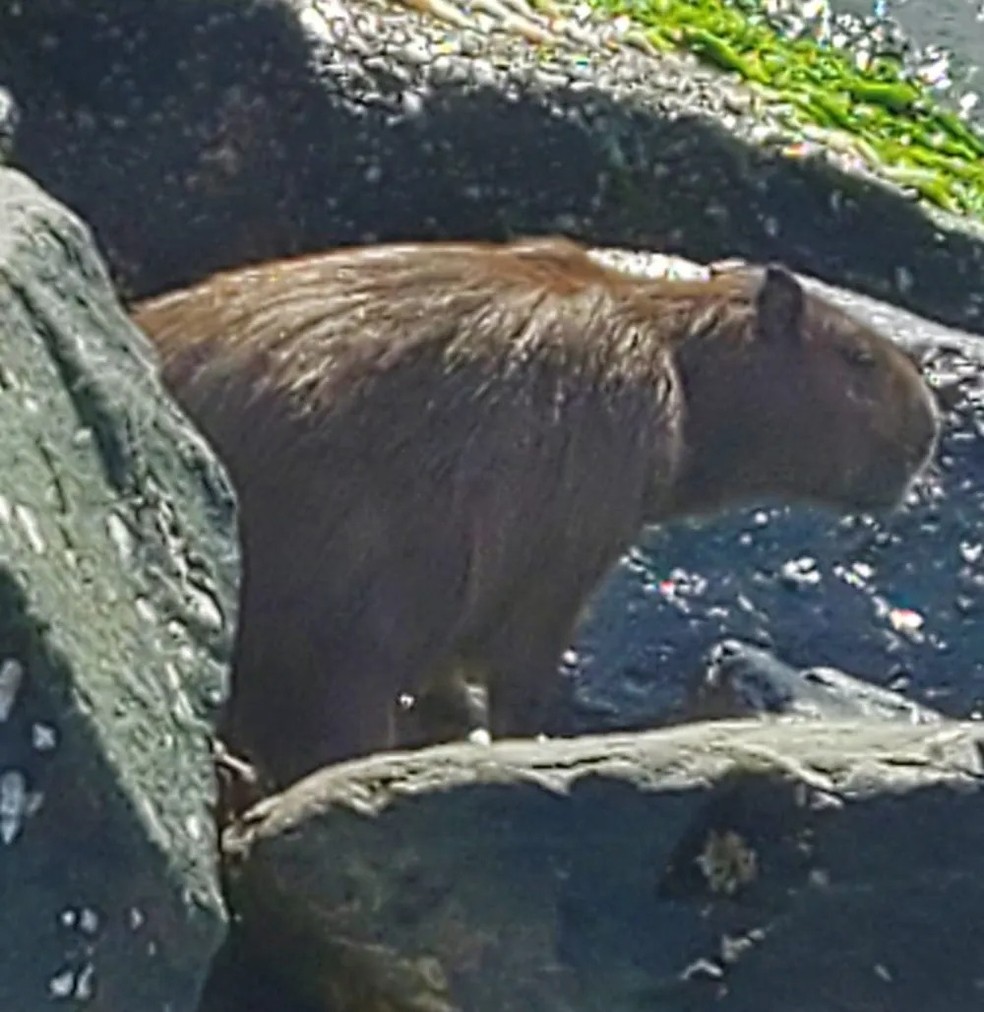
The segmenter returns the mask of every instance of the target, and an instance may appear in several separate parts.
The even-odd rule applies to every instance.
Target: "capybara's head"
[[[806,291],[794,275],[779,265],[729,271],[704,282],[706,292],[678,349],[677,360],[684,399],[684,455],[669,512],[676,515],[711,512],[728,504],[773,498],[805,501],[847,512],[882,511],[897,506],[933,454],[940,426],[935,401],[913,360],[896,344],[821,297]]]

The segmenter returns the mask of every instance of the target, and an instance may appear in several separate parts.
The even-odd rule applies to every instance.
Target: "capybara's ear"
[[[805,299],[803,289],[796,277],[782,265],[774,263],[766,267],[756,298],[760,335],[765,338],[779,340],[795,340],[799,337]]]

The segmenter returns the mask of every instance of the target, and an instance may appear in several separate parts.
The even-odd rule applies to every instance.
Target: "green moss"
[[[686,49],[703,61],[744,79],[781,117],[800,141],[812,141],[856,158],[881,177],[916,192],[919,197],[945,209],[984,219],[984,136],[932,98],[927,89],[907,76],[899,60],[886,56],[876,57],[862,69],[851,54],[808,39],[790,40],[778,34],[767,22],[758,0],[738,0],[730,5],[720,0],[588,0],[592,5],[613,15],[628,15],[639,27],[648,42],[658,49]],[[809,144],[790,143],[785,152],[792,158],[809,154]]]

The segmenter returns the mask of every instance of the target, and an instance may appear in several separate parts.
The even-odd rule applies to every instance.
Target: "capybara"
[[[485,686],[492,736],[526,736],[541,730],[582,605],[644,525],[762,500],[808,501],[851,513],[897,505],[933,452],[939,426],[933,399],[912,360],[897,345],[805,289],[781,266],[727,270],[701,281],[649,280],[603,267],[572,241],[550,237],[505,243],[421,242],[349,248],[233,270],[134,307],[134,318],[159,348],[165,381],[226,463],[240,500],[244,563],[242,609],[224,736],[280,785],[326,763],[393,745],[397,696],[432,697],[435,724],[474,721],[482,706],[443,687]]]

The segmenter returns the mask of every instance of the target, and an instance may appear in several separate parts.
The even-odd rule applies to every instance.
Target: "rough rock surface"
[[[827,667],[793,668],[771,652],[735,639],[726,639],[714,645],[707,653],[703,670],[692,680],[679,721],[748,717],[752,716],[788,720],[886,720],[910,723],[937,723],[945,719],[937,711],[918,705],[897,692],[866,682],[838,669]]]
[[[984,979],[977,957],[984,942],[984,821],[980,729],[967,723],[912,727],[890,722],[786,724],[727,722],[679,727],[637,736],[604,736],[541,744],[505,742],[488,749],[458,746],[380,757],[319,772],[253,809],[243,827],[226,831],[225,844],[234,862],[232,884],[255,962],[268,961],[282,975],[285,1003],[291,986],[302,988],[312,1007],[342,1012],[479,1012],[725,1009],[761,1012],[855,1012],[885,1007],[897,1012],[977,1012]]]
[[[922,211],[902,193],[819,162],[780,155],[788,136],[765,104],[737,81],[673,55],[656,58],[634,52],[540,51],[516,37],[454,29],[386,0],[345,0],[326,18],[312,0],[212,0],[183,4],[160,0],[32,0],[0,4],[0,79],[21,106],[15,159],[92,224],[116,274],[137,295],[175,286],[224,265],[373,237],[486,236],[559,230],[597,242],[678,252],[701,260],[732,255],[758,259],[779,257],[798,269],[884,297],[955,325],[984,332],[982,230]]]
[[[19,172],[0,168],[0,602],[0,1009],[22,1012],[62,1006],[112,1012],[188,1012],[194,1008],[210,956],[225,934],[225,911],[218,888],[212,776],[207,734],[214,707],[224,696],[239,575],[233,501],[224,473],[195,431],[163,392],[145,340],[127,320],[85,226]]]

